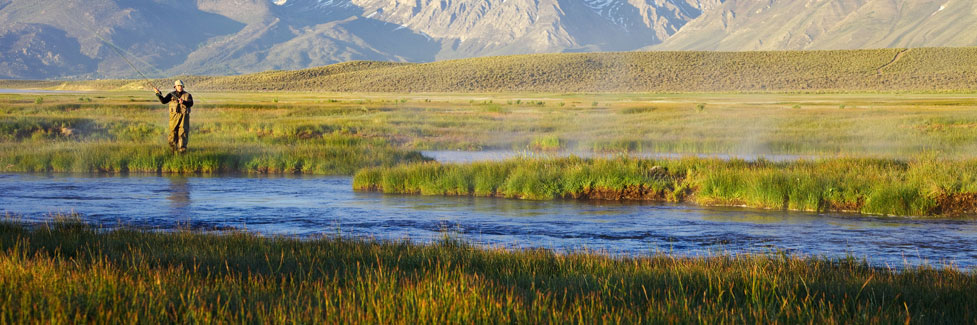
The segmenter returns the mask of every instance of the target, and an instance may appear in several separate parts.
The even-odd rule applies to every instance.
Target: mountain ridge
[[[645,47],[644,50],[719,50],[726,51],[882,48],[922,47],[956,47],[977,45],[977,2],[966,0],[856,0],[836,1],[814,0],[780,1],[727,0],[713,10],[707,12],[662,43]]]
[[[293,70],[359,60],[401,62],[423,62],[491,56],[544,53],[697,50],[745,51],[751,50],[886,48],[977,45],[977,10],[977,5],[963,0],[855,0],[842,2],[821,0],[778,1],[769,0],[294,0],[0,0],[0,79],[76,79],[131,78],[137,76],[112,47],[119,47],[143,72],[157,77],[182,74],[205,75],[238,75],[270,70]]]

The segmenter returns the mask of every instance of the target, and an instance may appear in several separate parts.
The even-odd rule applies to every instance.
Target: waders
[[[169,120],[167,132],[168,143],[171,149],[179,153],[184,153],[187,149],[191,107],[193,106],[193,100],[192,95],[183,89],[184,85],[181,80],[177,80],[174,85],[175,91],[171,92],[164,96],[156,89],[156,94],[161,103],[165,104],[169,104]]]

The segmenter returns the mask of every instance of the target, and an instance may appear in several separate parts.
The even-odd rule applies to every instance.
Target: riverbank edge
[[[783,162],[756,160],[698,158],[662,159],[620,158],[615,159],[566,157],[555,159],[518,158],[503,161],[450,164],[431,162],[362,169],[354,175],[353,190],[396,194],[491,197],[538,200],[557,199],[664,202],[716,207],[742,207],[790,211],[847,213],[875,216],[977,218],[977,160],[957,161],[931,159],[897,160],[870,158],[859,159],[837,158]]]
[[[612,257],[593,252],[561,253],[539,249],[481,248],[448,238],[434,244],[327,237],[299,239],[233,232],[205,233],[190,231],[165,232],[127,229],[103,230],[71,220],[56,220],[50,223],[32,226],[0,220],[0,288],[0,319],[12,322],[78,320],[101,322],[127,320],[160,322],[288,320],[302,322],[336,322],[347,321],[408,323],[430,321],[464,323],[481,320],[520,322],[577,322],[618,321],[629,322],[694,321],[859,322],[883,323],[919,320],[969,324],[977,317],[977,273],[924,266],[897,271],[874,267],[853,259],[804,258],[782,254],[693,257],[656,256]]]
[[[97,142],[76,143],[64,142],[48,147],[30,147],[23,145],[4,146],[6,152],[0,153],[0,173],[85,173],[101,175],[120,175],[135,174],[158,175],[216,175],[237,174],[260,175],[299,175],[350,176],[363,167],[379,165],[393,166],[400,163],[432,161],[417,151],[389,147],[369,146],[333,147],[327,146],[277,147],[254,145],[226,146],[212,145],[192,147],[185,153],[177,153],[164,146],[156,145],[141,145],[132,143],[116,144]]]

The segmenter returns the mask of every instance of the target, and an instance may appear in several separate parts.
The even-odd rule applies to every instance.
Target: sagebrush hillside
[[[969,91],[977,89],[977,48],[927,48],[917,49],[839,50],[831,51],[701,52],[645,52],[546,54],[476,58],[419,64],[358,61],[294,71],[275,71],[235,76],[182,76],[192,90],[372,92],[651,92],[858,91]],[[78,82],[5,82],[8,88],[19,84],[67,89],[147,89],[144,81],[100,81]],[[168,85],[171,80],[162,79],[153,81],[159,85]]]

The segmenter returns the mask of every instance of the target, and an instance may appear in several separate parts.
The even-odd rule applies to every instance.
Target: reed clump
[[[640,200],[682,202],[716,206],[741,206],[770,209],[853,212],[878,215],[921,216],[977,216],[977,160],[948,160],[922,157],[907,161],[883,159],[830,159],[775,162],[764,160],[749,161],[738,159],[727,160],[715,158],[651,159],[618,158],[614,159],[586,159],[570,157],[557,159],[521,158],[500,162],[485,162],[466,164],[421,163],[361,170],[354,176],[354,189],[408,194],[493,196],[534,200],[564,198],[612,200]]]
[[[237,233],[209,234],[189,231],[161,232],[128,229],[102,230],[65,219],[39,226],[0,222],[0,304],[0,321],[7,323],[120,322],[185,323],[191,322],[404,323],[467,323],[498,322],[531,323],[619,323],[705,322],[710,323],[886,323],[905,322],[972,323],[977,317],[977,274],[952,268],[912,267],[903,270],[877,269],[853,258],[828,259],[781,254],[696,257],[676,257],[659,254],[630,257],[611,257],[592,252],[559,253],[537,249],[512,250],[480,248],[451,238],[430,244],[323,237],[304,240]]]

